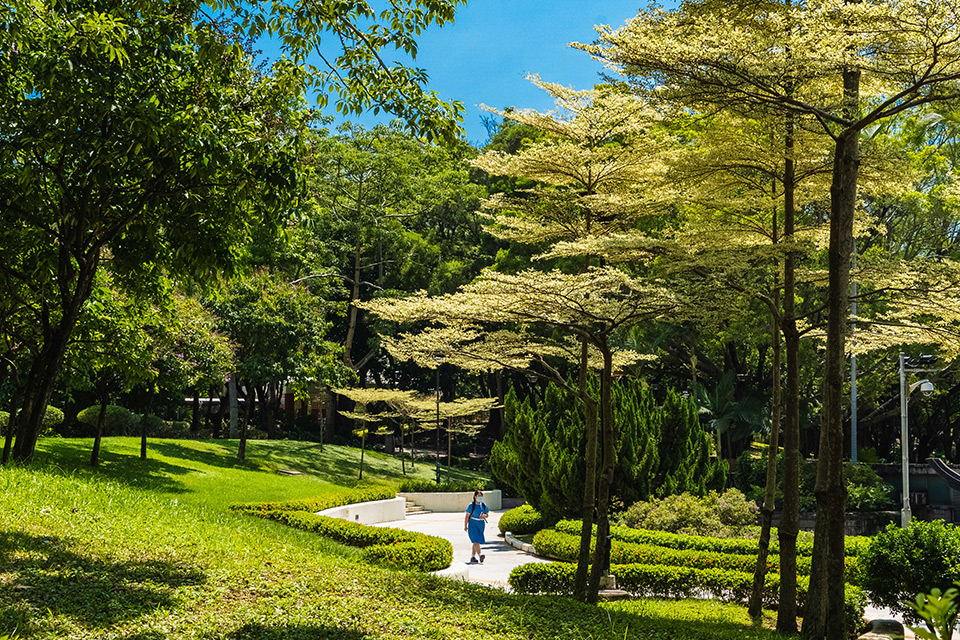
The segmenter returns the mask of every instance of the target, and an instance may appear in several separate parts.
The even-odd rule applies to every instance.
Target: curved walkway
[[[486,559],[483,564],[469,564],[471,544],[463,529],[464,513],[434,513],[412,516],[404,520],[381,523],[377,525],[416,531],[450,540],[454,550],[451,568],[462,567],[468,568],[468,581],[509,589],[507,581],[512,568],[532,562],[550,562],[509,546],[499,534],[498,522],[500,517],[506,510],[490,511],[485,533],[486,543],[481,547]]]

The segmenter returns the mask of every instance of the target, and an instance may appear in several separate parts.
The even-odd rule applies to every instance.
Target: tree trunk
[[[785,415],[783,439],[784,459],[783,499],[781,520],[778,530],[780,574],[780,585],[778,601],[777,631],[784,634],[795,634],[797,630],[796,544],[798,533],[799,475],[799,405],[800,395],[799,362],[799,335],[796,322],[796,254],[791,251],[785,255],[784,272],[784,289],[782,326],[786,364],[786,382]],[[793,243],[795,230],[795,205],[794,116],[788,112],[785,121],[784,210],[784,241],[789,245]]]
[[[844,345],[847,326],[853,225],[859,164],[858,129],[844,131],[838,138],[836,144],[831,192],[827,339],[825,355],[824,398],[822,413],[818,468],[815,490],[817,509],[811,573],[802,631],[807,638],[842,640],[845,636],[844,617],[844,527],[845,489],[842,470],[843,454],[843,421]],[[854,117],[859,95],[859,70],[845,69],[843,73],[845,112]]]
[[[239,427],[238,387],[237,380],[237,372],[232,372],[228,380],[229,414],[229,438],[236,438],[240,436]]]
[[[244,462],[246,457],[247,430],[248,431],[247,423],[244,421],[240,427],[238,451],[237,456],[237,462]]]
[[[601,406],[600,435],[602,467],[598,476],[596,508],[597,512],[597,533],[587,602],[597,603],[601,577],[608,568],[609,546],[609,494],[614,478],[616,459],[615,427],[613,417],[611,388],[613,383],[612,370],[612,352],[605,342],[597,345],[603,356],[603,368],[601,374]]]
[[[194,386],[194,395],[192,405],[191,422],[190,429],[191,433],[195,434],[199,431],[200,419],[200,401],[199,386]]]
[[[46,410],[60,371],[70,338],[79,318],[81,308],[90,295],[100,256],[99,249],[77,258],[67,242],[60,245],[57,279],[61,289],[59,310],[62,314],[56,325],[51,327],[45,321],[43,328],[43,345],[39,353],[32,363],[25,387],[24,398],[17,416],[16,442],[13,447],[12,457],[15,462],[27,464],[32,460]],[[69,290],[75,279],[74,289]]]
[[[777,482],[777,463],[779,428],[781,409],[781,356],[780,325],[778,317],[779,309],[773,312],[773,329],[772,333],[773,343],[771,420],[769,444],[767,458],[765,495],[762,510],[762,518],[757,561],[755,569],[753,586],[748,605],[748,614],[752,617],[760,616],[763,604],[762,599],[766,573],[773,512],[775,507],[775,493]],[[775,294],[774,299],[776,308],[780,300]]]
[[[343,361],[346,366],[352,369],[356,369],[351,354],[355,335],[358,316],[358,308],[354,305],[359,298],[360,293],[361,271],[361,244],[359,238],[355,244],[353,274],[353,278],[350,298],[349,303],[349,317],[347,333],[344,343],[344,350]]]
[[[276,439],[276,416],[274,409],[272,386],[269,382],[258,388],[258,394],[260,397],[260,409],[262,414],[264,429],[267,433],[268,439]]]
[[[402,470],[402,474],[406,475],[405,461],[404,436],[404,425],[405,424],[401,423],[400,428],[400,454]]]
[[[363,469],[365,446],[366,434],[368,434],[365,427],[362,434],[361,445],[361,453],[359,465],[359,476],[358,480],[362,480],[363,476]]]
[[[99,465],[99,454],[101,446],[101,440],[103,431],[103,427],[109,399],[106,395],[101,395],[101,406],[98,416],[94,441],[93,447],[91,455],[90,465],[95,467]]]
[[[585,479],[582,506],[582,527],[574,589],[574,595],[579,600],[588,602],[588,576],[595,507],[597,464],[598,407],[589,392],[587,363],[589,347],[586,339],[582,339],[581,358],[578,383],[579,387],[579,396],[584,408],[586,437],[585,448]]]

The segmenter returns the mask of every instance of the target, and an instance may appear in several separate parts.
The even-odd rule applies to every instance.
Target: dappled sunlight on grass
[[[35,466],[51,473],[108,479],[136,487],[171,495],[179,494],[185,500],[219,510],[237,501],[271,501],[302,498],[345,491],[358,486],[359,450],[350,447],[293,441],[248,441],[246,462],[236,462],[237,442],[232,440],[174,440],[152,439],[148,441],[148,461],[139,460],[140,440],[134,437],[104,437],[100,467],[89,467],[91,439],[44,438],[39,441]],[[405,478],[434,479],[434,467],[419,463],[404,476],[398,458],[367,450],[365,454],[363,484],[396,486]],[[451,469],[451,478],[469,480],[483,476],[475,472]],[[303,475],[283,475],[276,472],[281,469],[297,471]]]

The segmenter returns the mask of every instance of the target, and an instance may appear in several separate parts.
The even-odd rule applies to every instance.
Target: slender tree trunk
[[[274,412],[274,408],[272,386],[270,383],[266,383],[257,390],[260,397],[260,408],[263,418],[264,429],[267,433],[268,439],[276,439],[276,416]]]
[[[578,383],[580,399],[584,409],[586,437],[585,448],[585,463],[584,492],[582,504],[582,528],[574,590],[575,597],[582,601],[588,601],[588,576],[596,497],[598,414],[598,405],[590,395],[588,384],[588,375],[587,362],[589,346],[585,338],[583,339]]]
[[[10,460],[11,453],[16,421],[16,403],[12,398],[8,409],[10,409],[7,424],[3,425],[4,442],[1,464],[6,465]],[[19,390],[19,377],[17,369],[13,363],[7,360],[11,374],[14,378],[14,388]]]
[[[194,395],[192,405],[191,422],[190,429],[191,433],[195,434],[199,431],[200,419],[200,401],[199,386],[194,386]]]
[[[596,506],[597,514],[597,533],[588,594],[588,602],[597,603],[601,577],[606,569],[609,550],[609,494],[614,478],[616,458],[615,427],[613,417],[611,388],[613,383],[612,370],[613,366],[612,352],[605,343],[599,346],[603,356],[603,368],[601,374],[601,418],[600,425],[602,449],[601,457],[602,467],[598,477]]]
[[[795,634],[797,630],[796,542],[798,533],[799,477],[799,335],[796,322],[796,254],[788,250],[784,264],[784,291],[782,324],[786,365],[786,382],[785,415],[783,439],[784,457],[783,501],[780,525],[778,529],[780,576],[780,586],[778,602],[777,631],[786,634]],[[794,116],[788,111],[785,118],[784,213],[784,241],[789,245],[793,244],[795,229],[795,197]]]
[[[101,447],[101,442],[105,417],[109,400],[108,396],[101,394],[101,406],[98,416],[94,441],[93,447],[91,455],[90,465],[95,467],[99,465],[99,454]]]
[[[146,461],[147,456],[148,421],[146,420],[147,416],[151,415],[152,409],[152,404],[154,396],[154,392],[151,391],[148,397],[146,412],[141,417],[141,438],[140,459]]]
[[[802,630],[804,636],[812,639],[841,640],[845,637],[844,618],[844,569],[845,489],[842,470],[843,452],[843,421],[844,345],[848,316],[849,288],[852,246],[853,217],[855,209],[859,162],[858,129],[845,131],[837,138],[831,192],[827,339],[825,355],[824,398],[815,492],[817,507],[811,574]],[[856,108],[859,102],[859,70],[846,68],[843,73],[845,112],[848,117],[856,117]]]
[[[781,351],[779,309],[773,312],[773,329],[772,333],[773,343],[771,420],[769,444],[767,458],[765,494],[761,514],[762,518],[757,561],[755,569],[753,587],[748,605],[748,614],[752,617],[759,617],[762,609],[763,591],[767,569],[767,560],[771,533],[772,519],[775,507],[775,493],[777,482],[777,463],[779,427],[781,416]],[[779,307],[779,296],[774,295],[775,307]]]
[[[365,444],[366,436],[367,432],[365,427],[364,429],[361,441],[361,453],[359,465],[359,480],[362,480],[363,476],[363,468],[364,460]]]
[[[405,461],[404,438],[404,426],[401,422],[400,429],[400,454],[402,469],[402,474],[406,475]]]
[[[358,309],[355,304],[359,297],[360,293],[361,271],[361,244],[358,238],[355,247],[354,254],[353,279],[349,304],[349,317],[347,333],[344,343],[344,350],[343,361],[346,366],[352,369],[355,368],[351,353],[355,335],[358,316]]]
[[[237,372],[232,372],[228,380],[229,414],[229,438],[236,438],[240,436],[239,427],[238,387],[237,378]]]
[[[237,457],[237,462],[244,462],[246,457],[246,450],[248,427],[247,422],[245,421],[240,425],[239,441]]]

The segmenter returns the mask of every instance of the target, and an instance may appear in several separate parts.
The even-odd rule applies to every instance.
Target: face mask
[[[479,503],[482,503],[483,501],[483,497],[481,496],[474,499]]]

